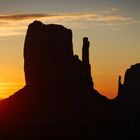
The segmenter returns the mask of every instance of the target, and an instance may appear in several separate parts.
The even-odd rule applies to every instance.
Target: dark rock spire
[[[85,63],[89,64],[89,48],[90,42],[89,42],[87,37],[85,37],[83,38],[83,42],[82,55],[82,61]]]
[[[119,74],[118,83],[118,97],[121,96],[123,90],[123,86],[121,82],[121,76]]]

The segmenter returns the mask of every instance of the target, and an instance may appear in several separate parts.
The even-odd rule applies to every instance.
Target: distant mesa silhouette
[[[140,102],[139,104],[140,96],[140,63],[136,63],[138,64],[133,65],[128,69],[126,70],[124,78],[124,82],[122,85],[121,80],[121,76],[119,76],[118,87],[118,95],[117,99],[127,106],[128,107],[137,111],[140,111],[139,106],[140,108]]]

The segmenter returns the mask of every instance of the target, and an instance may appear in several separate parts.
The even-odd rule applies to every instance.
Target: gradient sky
[[[84,36],[88,36],[91,43],[90,50],[90,60],[92,68],[92,74],[95,86],[98,91],[109,98],[114,98],[117,94],[117,85],[118,75],[124,76],[125,70],[130,67],[130,65],[140,62],[140,0],[9,0],[0,0],[0,98],[4,98],[7,97],[25,85],[24,77],[23,64],[24,63],[23,56],[23,49],[25,36],[28,24],[35,20],[39,20],[46,24],[48,23],[61,24],[73,30],[73,38],[74,50],[75,54],[78,54],[81,59],[82,39]]]

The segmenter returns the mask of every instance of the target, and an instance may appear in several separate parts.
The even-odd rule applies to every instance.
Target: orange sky
[[[90,49],[90,59],[92,70],[92,74],[94,82],[95,88],[104,95],[110,98],[114,98],[117,94],[117,85],[118,75],[124,76],[125,70],[133,64],[140,62],[140,27],[139,29],[140,22],[139,18],[140,10],[139,11],[140,2],[136,0],[127,0],[127,7],[124,0],[113,1],[109,0],[104,0],[103,2],[95,0],[79,1],[66,1],[60,0],[59,3],[56,0],[52,1],[48,0],[44,1],[45,0],[12,1],[2,0],[0,3],[0,98],[4,98],[9,96],[19,89],[25,85],[24,79],[23,62],[24,64],[23,55],[23,49],[25,36],[28,24],[35,20],[39,20],[46,24],[49,23],[62,24],[66,27],[70,28],[73,32],[73,36],[74,52],[81,57],[82,43],[82,39],[84,36],[88,36],[91,44]]]

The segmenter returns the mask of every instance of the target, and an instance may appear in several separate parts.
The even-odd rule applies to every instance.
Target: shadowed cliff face
[[[71,30],[59,25],[49,24],[51,25],[45,25],[38,21],[36,21],[29,25],[25,41],[24,50],[24,67],[25,73],[26,85],[32,87],[37,87],[41,88],[45,87],[47,91],[48,90],[50,91],[58,90],[56,91],[74,92],[74,91],[82,95],[82,93],[88,92],[88,95],[90,94],[89,92],[93,92],[93,84],[91,76],[89,60],[88,61],[89,54],[88,50],[89,44],[87,39],[82,40],[84,44],[83,47],[83,56],[84,61],[79,60],[78,57],[73,55],[72,32]]]

